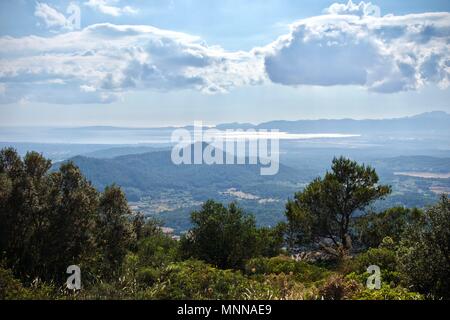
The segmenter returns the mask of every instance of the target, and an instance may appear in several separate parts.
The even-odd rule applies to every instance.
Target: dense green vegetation
[[[200,209],[191,213],[192,228],[178,242],[163,232],[159,222],[132,212],[129,208],[124,194],[117,185],[106,186],[103,192],[98,192],[71,161],[50,172],[51,162],[32,151],[21,159],[13,149],[3,149],[0,153],[0,299],[380,299],[450,299],[450,201],[446,196],[427,210],[392,208],[383,212],[360,215],[369,204],[391,192],[389,186],[379,185],[375,170],[344,158],[334,159],[330,172],[310,184],[286,204],[286,221],[272,228],[257,228],[254,217],[232,202],[227,206],[211,200],[204,203]],[[81,267],[82,290],[72,291],[65,287],[66,267],[74,264]],[[368,289],[365,285],[369,275],[366,271],[369,265],[379,265],[381,272],[382,285],[380,289]]]

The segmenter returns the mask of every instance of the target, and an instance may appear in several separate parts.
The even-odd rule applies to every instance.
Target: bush
[[[400,275],[397,269],[397,263],[396,252],[386,247],[382,247],[380,248],[371,248],[367,251],[358,255],[354,258],[346,261],[343,263],[342,272],[346,274],[353,272],[360,277],[357,277],[365,284],[366,279],[371,275],[366,272],[368,267],[371,265],[377,265],[380,269],[382,282],[397,285],[400,281]]]
[[[341,275],[336,274],[329,277],[318,289],[318,294],[321,299],[330,300],[344,300],[351,299],[355,295],[362,291],[363,289],[362,285],[358,281],[351,279],[346,278]]]
[[[0,266],[0,300],[11,300],[24,299],[28,299],[30,295],[30,292],[24,288],[19,280],[15,279],[11,271],[12,270],[1,268]]]
[[[159,269],[155,268],[148,267],[140,269],[139,269],[137,273],[136,278],[138,282],[139,283],[143,285],[151,286],[156,283],[156,282],[159,278],[161,273]]]
[[[31,287],[24,287],[20,281],[14,277],[12,271],[8,269],[5,269],[0,266],[0,300],[42,300],[53,299],[56,297],[55,288],[49,285],[45,284],[38,280],[33,281]]]
[[[307,283],[318,281],[326,277],[329,272],[325,269],[302,261],[298,261],[286,256],[277,256],[279,257],[267,258],[255,258],[248,261],[245,267],[245,271],[247,275],[289,274],[293,275],[296,281]]]
[[[314,285],[308,286],[308,287],[304,284],[296,280],[294,274],[289,274],[282,273],[278,274],[271,274],[264,276],[264,283],[268,285],[272,289],[275,294],[275,299],[286,300],[305,300],[316,299],[318,298],[317,289]]]
[[[201,300],[206,299],[241,299],[248,298],[248,288],[252,288],[254,296],[260,295],[265,298],[269,295],[266,293],[272,289],[264,285],[248,279],[238,271],[226,270],[217,269],[203,262],[195,260],[187,260],[187,261],[171,264],[162,271],[159,281],[149,291],[155,299],[172,299],[174,300],[187,299]]]
[[[402,287],[393,287],[393,288],[388,285],[384,285],[378,290],[372,290],[367,288],[353,296],[352,299],[357,300],[423,300],[423,296],[420,294],[415,292],[411,292],[406,289]]]

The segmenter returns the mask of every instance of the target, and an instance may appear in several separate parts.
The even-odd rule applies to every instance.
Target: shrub
[[[50,285],[43,283],[37,279],[33,281],[30,287],[24,287],[20,281],[13,276],[13,274],[10,269],[5,269],[0,266],[0,300],[43,300],[52,299],[56,298],[56,291],[54,287]]]
[[[256,296],[256,292],[267,298],[267,290],[272,290],[267,286],[248,279],[238,271],[226,270],[217,269],[203,262],[195,260],[189,260],[172,264],[162,270],[160,279],[152,289],[158,289],[152,293],[153,297],[157,299],[171,299],[175,300],[184,299],[243,299],[248,292],[247,288],[252,288]]]
[[[297,281],[293,274],[287,274],[282,273],[278,274],[269,274],[264,277],[264,283],[268,285],[274,291],[276,299],[285,300],[303,300],[316,299],[318,298],[317,289],[314,285],[306,286],[302,283]]]
[[[363,289],[362,285],[357,281],[343,277],[344,276],[335,274],[329,277],[318,289],[318,294],[321,299],[330,300],[342,300],[351,299],[355,295],[362,291]]]
[[[267,258],[255,258],[248,261],[245,267],[245,271],[247,275],[278,274],[292,274],[296,281],[308,283],[317,281],[323,279],[329,272],[325,269],[302,261],[298,261],[286,256],[277,256],[279,257]]]
[[[19,280],[15,279],[11,271],[12,270],[1,268],[0,266],[0,300],[8,300],[25,299],[29,298],[30,294],[28,290],[23,287]]]
[[[357,277],[364,283],[370,274],[366,272],[368,267],[371,265],[376,265],[380,267],[381,275],[381,280],[385,283],[390,283],[396,285],[400,282],[400,276],[397,270],[397,265],[396,252],[385,247],[379,248],[371,248],[367,251],[358,255],[354,258],[346,261],[343,263],[342,272],[346,274],[353,272],[361,277]]]
[[[382,287],[378,290],[375,289],[373,290],[367,288],[360,292],[359,292],[352,297],[352,299],[359,300],[423,300],[423,296],[416,292],[411,292],[406,289],[402,287],[392,287],[388,285],[382,285]]]
[[[148,267],[140,269],[139,269],[137,273],[136,278],[138,282],[139,283],[143,285],[151,286],[158,280],[161,273],[159,269]]]

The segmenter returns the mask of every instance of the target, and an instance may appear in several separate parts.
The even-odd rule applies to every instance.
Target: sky
[[[208,124],[231,122],[247,122],[256,123],[279,119],[356,118],[387,118],[411,115],[434,110],[450,111],[450,4],[449,0],[407,1],[340,2],[317,0],[152,0],[101,0],[55,1],[1,0],[0,5],[0,126],[70,126],[103,125],[148,127],[192,124],[195,119]]]

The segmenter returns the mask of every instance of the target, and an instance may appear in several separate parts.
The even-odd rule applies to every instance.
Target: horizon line
[[[285,122],[308,121],[320,121],[335,120],[340,121],[345,120],[362,121],[373,120],[377,121],[386,120],[396,120],[410,118],[435,113],[443,113],[450,116],[450,113],[442,110],[434,110],[430,111],[424,112],[412,115],[408,115],[386,118],[365,118],[357,119],[349,117],[337,118],[302,118],[294,120],[276,119],[255,123],[245,121],[241,122],[237,121],[229,122],[220,122],[213,124],[203,124],[203,127],[214,128],[218,126],[234,124],[239,125],[247,125],[258,126],[267,123],[281,121]],[[99,125],[78,125],[68,126],[60,125],[62,126],[54,125],[0,125],[0,128],[36,128],[59,129],[68,129],[99,128],[135,129],[136,130],[155,129],[184,128],[194,126],[194,120],[192,123],[180,125],[174,125],[174,124],[152,126],[112,125],[105,124]]]

